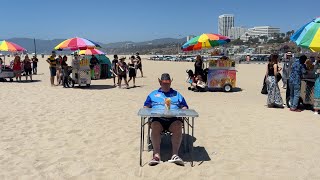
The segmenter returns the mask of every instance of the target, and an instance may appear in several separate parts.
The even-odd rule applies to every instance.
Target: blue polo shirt
[[[155,109],[165,109],[165,103],[164,103],[166,98],[170,98],[171,100],[171,104],[170,109],[180,109],[183,107],[187,107],[188,109],[188,106],[184,98],[180,93],[176,91],[171,88],[169,92],[163,92],[160,87],[159,89],[154,91],[149,94],[144,104],[144,106],[146,106]]]

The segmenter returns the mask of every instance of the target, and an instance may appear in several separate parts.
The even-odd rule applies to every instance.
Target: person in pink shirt
[[[19,82],[21,82],[21,70],[22,70],[20,58],[19,56],[15,56],[14,62],[13,65],[13,71],[16,78],[16,80],[17,82],[19,77]]]

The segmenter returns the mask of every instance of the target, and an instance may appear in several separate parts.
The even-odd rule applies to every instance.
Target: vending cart
[[[74,82],[74,84],[78,84],[80,86],[85,86],[90,87],[91,81],[91,70],[89,64],[90,66],[90,60],[87,58],[84,57],[80,60],[79,61],[76,57],[72,62],[72,78]]]
[[[207,81],[209,90],[210,89],[221,89],[225,91],[226,92],[231,92],[236,86],[236,75],[237,71],[235,67],[235,62],[231,60],[209,60],[208,63],[209,63],[208,70]]]

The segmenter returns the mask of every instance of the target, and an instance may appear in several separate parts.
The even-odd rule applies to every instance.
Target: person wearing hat
[[[56,67],[57,63],[56,56],[56,52],[54,51],[52,51],[52,55],[47,59],[47,61],[49,64],[50,74],[50,78],[51,86],[54,86],[54,79],[56,75]]]
[[[286,88],[288,84],[289,76],[291,71],[291,67],[294,61],[294,59],[291,52],[287,52],[285,55],[285,57],[283,61],[282,78],[283,85],[282,88],[286,89]]]
[[[138,70],[139,68],[141,75],[142,78],[143,76],[142,65],[141,56],[140,58],[138,51],[136,54],[137,63],[136,61],[136,70]]]
[[[123,78],[126,85],[128,89],[129,86],[127,80],[127,73],[128,69],[127,64],[123,61],[127,58],[123,56],[122,57],[121,56],[117,65],[117,69],[118,81],[118,87],[121,88],[121,83]]]
[[[172,146],[172,157],[168,162],[183,166],[184,164],[183,160],[178,156],[179,146],[180,148],[182,137],[182,130],[183,120],[180,118],[169,118],[162,117],[158,118],[150,118],[151,124],[151,139],[154,151],[153,152],[153,157],[149,164],[151,166],[158,165],[161,161],[160,152],[161,134],[164,130],[172,133],[172,140],[171,138]],[[146,101],[144,103],[144,108],[160,109],[161,110],[168,108],[171,109],[188,109],[187,103],[182,95],[177,91],[172,89],[171,86],[172,79],[168,73],[163,73],[158,80],[160,84],[160,88],[151,92],[147,97]],[[169,102],[169,104],[166,103]]]

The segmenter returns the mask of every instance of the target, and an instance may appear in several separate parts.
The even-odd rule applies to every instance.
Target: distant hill
[[[174,44],[181,44],[185,42],[186,38],[177,39],[171,38],[160,38],[162,39],[157,39],[149,41],[139,42],[126,41],[124,42],[118,42],[105,44],[96,42],[102,46],[102,49],[109,53],[109,51],[116,52],[125,52],[127,51],[122,51],[122,49],[126,49],[134,47],[140,47],[140,49],[147,46],[158,46]],[[47,54],[51,53],[52,49],[57,45],[65,39],[60,39],[46,40],[36,39],[36,44],[37,52],[38,54],[43,53]],[[25,48],[26,48],[29,53],[34,53],[34,39],[28,38],[11,38],[5,40],[10,41],[20,45]]]

